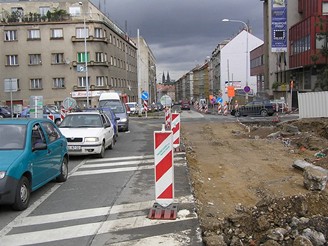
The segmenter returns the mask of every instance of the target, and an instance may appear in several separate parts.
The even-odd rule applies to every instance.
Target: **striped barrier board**
[[[172,123],[171,125],[173,133],[173,146],[174,148],[178,148],[180,145],[180,114],[178,113],[172,113]]]
[[[171,130],[171,123],[172,119],[171,108],[167,107],[165,110],[165,129],[167,130]]]
[[[54,121],[55,118],[53,114],[48,114],[50,115],[46,115],[48,116],[46,117],[52,121]]]
[[[173,150],[173,131],[154,131],[154,149],[155,171],[155,190],[156,202],[160,205],[164,207],[168,206],[173,202],[174,196],[174,183]]]

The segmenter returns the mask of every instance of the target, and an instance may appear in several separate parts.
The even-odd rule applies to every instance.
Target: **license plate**
[[[72,151],[80,151],[81,150],[81,146],[68,146],[68,149]]]

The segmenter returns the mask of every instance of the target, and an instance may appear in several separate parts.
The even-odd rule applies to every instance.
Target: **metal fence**
[[[328,91],[324,91],[320,92],[314,92],[302,93],[298,93],[299,113],[299,118],[313,118],[324,117],[328,117]]]

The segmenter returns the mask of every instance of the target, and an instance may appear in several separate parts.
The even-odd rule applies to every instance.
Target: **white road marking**
[[[149,220],[145,215],[93,223],[89,223],[81,225],[70,226],[45,230],[14,234],[7,234],[14,228],[37,225],[55,223],[66,221],[73,221],[78,219],[89,218],[100,216],[106,216],[110,214],[117,214],[127,212],[141,211],[151,208],[155,201],[150,201],[127,204],[115,205],[111,207],[102,207],[52,214],[33,216],[29,216],[34,210],[63,184],[56,184],[44,195],[18,216],[10,223],[0,231],[0,238],[1,246],[10,246],[42,243],[94,235],[136,228],[161,224],[174,223],[179,221],[190,220],[198,217],[194,212],[192,217],[182,217],[175,220]],[[69,177],[74,176],[94,174],[109,172],[128,171],[135,170],[154,169],[153,165],[119,168],[84,171],[79,171],[84,165],[88,168],[131,165],[136,165],[152,163],[153,159],[149,160],[145,160],[145,156],[132,157],[121,158],[125,161],[113,163],[106,163],[106,161],[119,161],[120,158],[109,158],[100,160],[84,160],[70,172]],[[185,197],[180,197],[174,200],[180,203],[188,203],[193,202],[193,195]],[[153,237],[152,242],[157,240],[162,241],[162,238],[168,237],[165,234],[163,237],[159,236]],[[175,159],[182,160],[184,162],[177,165],[186,165],[185,158],[181,157],[175,157]],[[127,161],[125,160],[139,159],[141,161]],[[149,154],[148,158],[154,157]]]

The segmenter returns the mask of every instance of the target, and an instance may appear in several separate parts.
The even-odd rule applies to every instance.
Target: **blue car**
[[[116,143],[118,136],[119,129],[118,126],[118,122],[120,119],[120,118],[116,116],[116,115],[111,108],[103,108],[99,109],[95,108],[89,108],[91,109],[86,109],[83,111],[91,111],[98,110],[103,112],[107,115],[110,120],[112,125],[113,125],[114,131],[114,140]]]
[[[61,120],[61,114],[53,109],[49,107],[45,106],[43,108],[43,118],[48,118],[49,115],[52,114],[54,118],[54,121],[57,126],[60,124]],[[25,118],[29,118],[30,116],[30,108],[28,107],[29,108],[24,108],[19,116]]]
[[[58,128],[51,120],[45,119],[35,119],[29,118],[23,119],[20,118],[16,119],[0,119],[0,154],[1,158],[0,167],[0,204],[10,204],[14,210],[23,210],[28,207],[30,199],[30,193],[46,184],[55,178],[58,182],[63,182],[67,180],[68,174],[68,156],[67,141]]]

